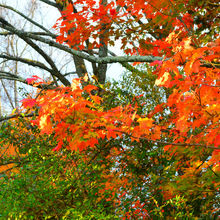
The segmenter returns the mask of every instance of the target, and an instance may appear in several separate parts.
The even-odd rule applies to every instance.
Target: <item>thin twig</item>
[[[194,143],[193,144],[187,143],[177,143],[162,141],[158,140],[154,140],[143,137],[137,137],[120,130],[113,130],[116,132],[122,133],[128,135],[130,137],[135,138],[133,139],[138,139],[145,140],[151,142],[163,144],[177,146],[199,146],[207,148],[216,149],[216,150],[219,149],[220,149],[220,148],[212,146],[202,144],[198,144]]]
[[[38,23],[34,21],[19,11],[10,6],[5,5],[1,4],[0,3],[0,7],[3,7],[13,11],[14,12],[18,14],[24,18],[31,23],[43,30],[49,34],[52,34],[50,31]]]
[[[11,116],[2,117],[0,118],[0,122],[1,122],[15,118],[21,117],[24,118],[28,117],[32,117],[36,115],[36,113],[31,113],[27,114],[17,113],[19,114],[9,115]]]

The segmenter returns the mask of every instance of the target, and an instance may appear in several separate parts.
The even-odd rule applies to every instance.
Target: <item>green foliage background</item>
[[[181,182],[181,176],[176,172],[177,163],[180,158],[171,157],[164,152],[162,144],[157,144],[144,140],[138,142],[132,141],[126,134],[122,139],[103,140],[99,142],[96,150],[90,149],[82,153],[69,151],[64,148],[58,152],[51,151],[56,145],[56,138],[52,135],[39,135],[39,130],[30,124],[29,119],[22,118],[18,120],[1,124],[0,132],[0,145],[12,144],[18,147],[19,151],[17,157],[1,157],[1,165],[13,160],[19,169],[19,173],[12,173],[8,175],[1,173],[0,184],[0,219],[119,219],[127,213],[131,213],[136,210],[131,204],[138,199],[150,215],[145,218],[158,219],[196,219],[217,219],[217,214],[211,217],[211,210],[219,205],[219,195],[214,188],[206,198],[200,196],[200,190],[211,189],[213,181],[219,181],[219,177],[207,170],[204,175],[199,176],[192,180],[185,180]],[[166,94],[170,92],[154,87],[155,78],[152,74],[150,69],[143,66],[139,71],[125,74],[120,82],[107,82],[103,94],[104,101],[103,108],[108,109],[120,105],[135,104],[139,106],[138,115],[146,115],[158,104],[166,100]],[[118,199],[123,189],[127,195],[121,198],[121,203],[115,206],[113,201],[107,199],[112,194],[111,190],[105,191],[104,195],[100,195],[99,191],[108,180],[103,175],[106,171],[110,173],[114,171],[121,178],[129,176],[129,182],[132,188],[121,187],[120,191],[114,196]],[[168,200],[164,199],[162,187],[171,186],[179,193],[173,198]],[[106,159],[114,146],[125,149],[125,153],[118,158],[110,158]],[[164,111],[163,115],[155,115],[155,120],[166,120],[169,116],[169,111]],[[87,155],[90,161],[84,161],[83,154]],[[190,152],[185,151],[185,156],[189,156]],[[137,100],[136,96],[143,94]],[[134,215],[130,219],[137,219]],[[73,161],[78,161],[74,166]],[[143,105],[146,101],[149,105]],[[197,188],[200,183],[201,189]],[[178,180],[182,184],[177,184]]]

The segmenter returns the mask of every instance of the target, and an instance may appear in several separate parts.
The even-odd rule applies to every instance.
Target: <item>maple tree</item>
[[[23,209],[19,199],[16,205],[17,209],[5,214],[16,218],[19,208],[21,217],[55,218],[110,219],[131,219],[208,218],[216,218],[219,210],[219,169],[220,136],[219,121],[220,117],[219,92],[219,26],[217,18],[218,6],[217,1],[162,1],[97,1],[86,0],[84,1],[56,1],[56,5],[61,13],[61,17],[54,26],[60,33],[55,42],[29,34],[23,38],[28,42],[29,38],[62,48],[72,54],[79,78],[72,79],[71,85],[65,77],[56,72],[55,76],[62,82],[64,86],[52,86],[36,75],[26,80],[27,83],[38,88],[37,95],[23,100],[21,110],[25,113],[10,116],[13,120],[3,125],[1,143],[3,147],[17,150],[20,158],[26,158],[17,161],[23,169],[14,171],[10,181],[11,185],[5,183],[5,193],[15,186],[21,191],[25,181],[26,186],[25,190],[33,192],[33,196],[26,192],[22,196],[23,201],[28,194],[29,201]],[[106,64],[118,62],[128,70],[121,83],[106,83]],[[121,48],[127,56],[117,56],[107,48],[114,45],[117,40],[121,40]],[[92,63],[94,78],[88,76],[83,58]],[[22,37],[22,34],[2,20],[2,27]],[[48,201],[45,209],[40,205],[42,200]],[[33,183],[38,184],[33,188],[29,186]],[[22,133],[15,132],[20,128]],[[22,141],[25,134],[25,143]],[[43,185],[45,190],[41,191]],[[53,3],[45,0],[49,4]],[[9,138],[4,138],[7,134]]]

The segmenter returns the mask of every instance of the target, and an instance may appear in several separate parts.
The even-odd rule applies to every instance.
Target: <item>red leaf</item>
[[[110,9],[110,13],[113,17],[116,13],[116,10],[114,9]]]
[[[92,90],[97,90],[97,87],[93,85],[88,85],[84,87],[84,90],[90,93]]]
[[[172,146],[173,145],[168,145],[164,146],[164,152],[168,151]]]
[[[41,78],[35,75],[33,75],[32,78],[27,78],[26,80],[28,84],[32,84],[34,82],[38,80],[41,80]]]
[[[30,99],[25,99],[21,100],[23,107],[27,108],[31,108],[35,106],[36,104],[36,100],[34,99],[28,98]]]
[[[215,147],[219,147],[220,145],[220,134],[218,135],[217,135],[215,139],[214,144]]]
[[[58,151],[62,148],[63,142],[61,140],[56,147],[51,150],[54,151]]]
[[[153,66],[158,65],[160,67],[162,65],[162,61],[156,60],[157,61],[152,61],[154,62],[150,63],[150,66]]]

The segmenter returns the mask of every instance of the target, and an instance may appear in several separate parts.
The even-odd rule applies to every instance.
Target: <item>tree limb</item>
[[[31,23],[43,30],[47,33],[50,34],[52,34],[50,31],[38,23],[34,21],[22,13],[10,6],[5,5],[1,4],[0,3],[0,7],[6,8],[13,11],[14,12],[18,14],[24,18]]]
[[[212,149],[219,150],[220,148],[218,147],[211,146],[202,144],[191,143],[193,144],[187,143],[176,143],[164,141],[156,140],[149,139],[144,137],[137,137],[130,134],[126,132],[118,130],[113,130],[116,132],[118,132],[129,136],[130,137],[134,138],[135,139],[145,140],[150,142],[162,144],[166,145],[181,146],[199,146]]]
[[[51,72],[50,72],[52,76],[56,76],[65,86],[69,86],[70,84],[70,82],[60,73],[52,59],[36,44],[31,40],[28,36],[24,35],[22,31],[20,32],[8,22],[5,19],[1,18],[0,17],[0,21],[3,25],[2,26],[4,27],[1,27],[5,29],[9,28],[11,30],[8,30],[16,34],[28,44],[40,54],[47,62],[51,67],[53,71]]]
[[[69,53],[70,54],[75,55],[84,59],[85,59],[90,62],[101,63],[99,64],[106,63],[114,63],[133,62],[146,62],[150,63],[155,61],[158,60],[162,61],[163,59],[163,57],[151,56],[135,56],[137,55],[129,56],[119,56],[115,57],[109,56],[101,58],[86,54],[80,51],[75,50],[70,48],[69,47],[55,42],[56,41],[51,40],[38,36],[28,33],[26,33],[20,30],[13,28],[0,24],[0,27],[12,32],[13,32],[17,35],[23,35],[30,38],[44,43],[64,51]],[[1,17],[0,20],[1,23],[3,23],[1,21]]]
[[[119,64],[121,64],[121,65],[129,71],[135,73],[145,74],[146,78],[149,78],[147,79],[152,80],[152,76],[148,74],[145,72],[141,71],[128,63],[124,62]],[[117,57],[117,55],[111,51],[109,50],[108,49],[108,53],[114,57]]]
[[[2,79],[1,78],[1,83],[4,90],[9,101],[12,108],[13,110],[15,108],[12,100],[6,87]]]
[[[0,79],[4,79],[11,80],[19,81],[23,83],[27,84],[27,83],[26,79],[23,78],[15,74],[10,73],[5,71],[0,71]]]
[[[50,73],[54,72],[52,70],[52,69],[49,68],[44,64],[38,61],[33,60],[25,58],[17,57],[9,55],[6,55],[0,54],[0,58],[2,58],[8,60],[12,60],[21,62],[27,64],[31,66],[38,67],[47,71]]]
[[[37,114],[33,113],[25,114],[19,113],[17,114],[16,114],[4,117],[0,117],[0,122],[1,122],[15,118],[21,117],[25,118],[26,117],[32,117]]]
[[[59,9],[58,5],[55,3],[48,0],[40,0],[40,1],[45,3],[58,9]]]
[[[26,32],[24,33],[29,33],[35,35],[46,36],[53,37],[51,38],[56,39],[57,35],[51,33],[51,34],[43,32]],[[8,32],[1,32],[0,35],[2,36],[15,35],[14,33]]]

